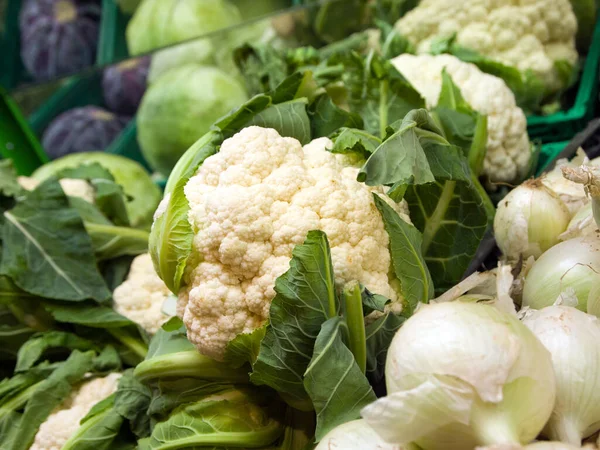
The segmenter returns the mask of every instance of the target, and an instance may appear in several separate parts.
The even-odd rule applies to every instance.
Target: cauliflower
[[[563,87],[559,74],[555,67],[555,62],[565,60],[574,66],[578,57],[575,45],[577,22],[570,0],[422,0],[417,7],[410,11],[396,23],[395,27],[412,43],[416,45],[418,53],[428,53],[433,40],[440,37],[448,37],[456,34],[457,44],[472,49],[485,56],[523,71],[530,69],[543,80],[549,92],[554,92]]]
[[[163,313],[163,305],[171,293],[165,284],[158,276],[155,271],[151,257],[147,252],[138,256],[133,260],[127,279],[119,286],[115,290],[113,294],[114,308],[117,312],[135,322],[150,334],[155,334],[165,321],[171,317]]]
[[[464,98],[475,110],[488,116],[488,133],[487,150],[484,162],[483,172],[493,181],[510,182],[519,181],[527,174],[530,164],[531,152],[525,115],[517,105],[513,94],[502,79],[482,72],[473,64],[463,62],[451,55],[417,55],[404,54],[394,58],[391,62],[425,99],[428,107],[436,106],[440,95],[442,82],[442,72],[444,68],[455,84],[459,87]]]
[[[220,152],[206,159],[186,185],[184,191],[190,207],[188,218],[194,232],[193,249],[184,274],[185,287],[178,294],[178,315],[182,317],[188,331],[188,338],[203,354],[218,359],[222,359],[228,342],[241,333],[248,333],[263,325],[268,318],[276,278],[288,270],[293,248],[304,241],[309,230],[320,229],[328,235],[337,285],[341,286],[357,279],[373,292],[386,296],[395,304],[394,310],[400,309],[401,297],[389,275],[391,258],[388,250],[389,238],[371,194],[377,193],[408,222],[406,203],[397,204],[387,197],[382,187],[369,187],[356,181],[359,168],[349,165],[350,158],[325,151],[333,143],[327,138],[318,139],[303,147],[296,139],[280,136],[275,130],[251,126],[223,142]]]
[[[95,199],[95,190],[86,180],[76,179],[64,178],[59,180],[59,182],[64,192],[67,196],[80,198],[90,203],[94,203]],[[20,176],[17,180],[23,189],[30,191],[34,189],[42,182],[36,179],[28,177]]]
[[[120,373],[112,373],[102,378],[95,378],[76,387],[71,394],[56,410],[52,412],[38,430],[30,450],[60,450],[67,441],[79,428],[81,419],[85,417],[94,405],[109,396],[117,390]]]

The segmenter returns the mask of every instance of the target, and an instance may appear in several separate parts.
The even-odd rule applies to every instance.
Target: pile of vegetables
[[[569,84],[585,33],[575,34],[585,4],[565,1],[522,3],[351,1],[344,6],[361,20],[334,27],[343,11],[324,3],[307,22],[316,47],[289,48],[280,40],[256,38],[279,24],[261,22],[247,34],[233,34],[222,59],[214,37],[192,38],[241,21],[237,7],[226,0],[122,2],[125,9],[137,7],[127,33],[131,52],[139,54],[170,44],[181,44],[104,72],[105,104],[127,116],[137,111],[138,138],[147,161],[169,179],[162,193],[140,165],[112,154],[58,150],[55,160],[28,177],[18,177],[7,160],[0,162],[0,449],[129,449],[154,450],[250,448],[277,450],[579,449],[596,448],[600,423],[597,372],[600,354],[600,167],[581,154],[533,180],[537,150],[527,135],[525,114],[558,97]],[[503,255],[496,269],[464,277],[484,236],[492,228]],[[503,183],[519,184],[495,208],[487,193]],[[64,147],[86,133],[56,130],[52,140]],[[393,22],[350,35],[376,18]],[[538,55],[515,56],[528,42]],[[204,13],[220,19],[210,24]],[[560,14],[564,28],[554,26]]]

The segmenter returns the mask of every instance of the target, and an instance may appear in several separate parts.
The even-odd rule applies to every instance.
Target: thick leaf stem
[[[437,204],[423,231],[423,235],[422,250],[425,255],[433,239],[440,227],[452,200],[456,185],[456,181],[446,181],[443,188]]]
[[[142,359],[146,357],[148,350],[147,346],[141,341],[133,337],[126,332],[119,328],[106,328],[109,333]]]
[[[186,351],[158,356],[142,362],[136,367],[134,374],[138,380],[143,381],[159,378],[174,377],[180,378],[187,377],[194,377],[206,380],[220,380],[224,382],[245,383],[249,383],[248,368],[245,366],[239,369],[234,369],[225,363],[221,363],[199,353],[195,350]]]
[[[363,374],[366,373],[367,352],[366,347],[366,334],[364,322],[362,299],[360,285],[356,282],[352,282],[344,291],[344,312],[349,335],[349,346],[350,350],[354,356],[354,358]]]
[[[386,134],[386,129],[388,125],[388,99],[389,81],[386,79],[380,82],[380,98],[379,107],[380,129],[380,136],[383,140]]]

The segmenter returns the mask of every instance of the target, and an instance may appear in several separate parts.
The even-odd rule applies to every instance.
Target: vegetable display
[[[31,173],[0,159],[0,449],[5,450],[336,450],[596,450],[600,445],[600,400],[597,386],[600,344],[600,167],[582,151],[535,178],[540,144],[527,134],[527,113],[549,112],[568,97],[580,55],[585,56],[595,9],[588,0],[479,1],[389,0],[312,1],[290,7],[289,16],[265,17],[280,0],[145,0],[117,2],[127,16],[111,8],[103,18],[102,45],[112,45],[104,19],[129,20],[125,36],[132,59],[102,69],[102,89],[88,107],[64,112],[45,132],[44,146],[52,160]],[[42,0],[67,35],[82,21],[84,2]],[[117,154],[134,134],[145,161],[142,165]],[[477,268],[492,233],[498,248]],[[248,17],[260,18],[242,27]]]

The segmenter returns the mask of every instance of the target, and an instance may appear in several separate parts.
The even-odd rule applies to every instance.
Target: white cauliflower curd
[[[569,0],[422,0],[417,7],[409,12],[397,22],[395,26],[403,36],[416,46],[419,53],[429,53],[432,41],[438,38],[456,35],[456,43],[490,58],[523,71],[530,70],[541,78],[550,93],[564,87],[554,62],[563,60],[575,65],[578,56],[575,46],[575,40],[577,29],[577,20]]]
[[[437,105],[442,87],[442,73],[444,69],[461,91],[464,98],[474,110],[487,116],[487,149],[484,163],[483,172],[493,181],[512,182],[519,181],[528,173],[531,157],[531,151],[525,114],[516,104],[514,95],[502,79],[482,72],[474,64],[466,63],[451,55],[417,55],[403,54],[391,60],[396,69],[405,77],[424,98],[429,108]]]
[[[80,422],[89,412],[94,405],[108,397],[117,390],[120,373],[111,373],[105,377],[97,378],[84,382],[75,388],[69,397],[54,411],[48,417],[38,430],[30,450],[60,450],[80,426]]]
[[[356,181],[359,168],[348,165],[350,158],[325,151],[333,143],[327,138],[318,139],[303,147],[296,139],[280,136],[275,130],[251,126],[224,141],[218,153],[206,159],[184,189],[190,208],[188,217],[194,233],[193,252],[184,273],[185,286],[179,293],[178,312],[187,327],[189,340],[204,354],[217,359],[222,359],[228,342],[241,333],[250,332],[264,324],[268,317],[276,278],[288,270],[293,248],[304,241],[310,230],[323,230],[329,239],[337,286],[341,286],[357,279],[373,292],[386,296],[401,309],[398,289],[392,285],[399,283],[390,277],[389,238],[372,196],[376,192],[408,222],[406,204],[396,204],[384,194],[384,189],[369,187]]]
[[[155,334],[158,329],[171,317],[163,312],[163,305],[171,294],[168,288],[155,272],[151,256],[147,253],[136,256],[133,261],[127,279],[115,289],[113,294],[114,308],[117,312],[138,324],[149,334]]]

